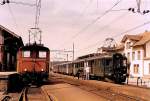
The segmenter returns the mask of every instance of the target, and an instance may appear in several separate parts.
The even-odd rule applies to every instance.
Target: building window
[[[126,49],[130,49],[131,47],[131,42],[127,42],[126,45]]]
[[[132,60],[135,60],[135,52],[133,52],[132,55]]]
[[[137,55],[138,59],[139,61],[141,56],[140,55],[140,51],[138,51],[138,57]]]
[[[134,74],[138,74],[139,72],[139,64],[134,64]]]

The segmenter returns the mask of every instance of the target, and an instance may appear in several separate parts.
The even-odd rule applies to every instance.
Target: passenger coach
[[[98,56],[90,56],[92,57],[81,58],[71,62],[67,62],[55,65],[54,67],[54,71],[60,73],[71,75],[76,75],[78,71],[83,71],[82,75],[83,74],[85,74],[85,70],[83,69],[87,66],[90,67],[90,78],[93,79],[100,79],[98,80],[106,79],[111,80],[117,83],[120,83],[125,82],[127,74],[127,58],[123,55],[119,53],[114,53],[116,54],[102,54]]]

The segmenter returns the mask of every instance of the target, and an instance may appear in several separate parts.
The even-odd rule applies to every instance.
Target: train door
[[[112,63],[113,65],[112,61],[113,63],[112,58],[104,58],[104,76],[107,77],[111,77],[113,72],[113,66]]]
[[[88,65],[90,68],[90,74],[93,74],[94,60],[90,60],[88,61]]]
[[[104,78],[107,77],[111,77],[113,72],[113,64],[112,66],[113,63],[112,58],[103,58],[102,60],[103,74]]]

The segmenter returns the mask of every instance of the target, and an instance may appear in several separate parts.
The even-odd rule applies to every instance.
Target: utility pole
[[[137,10],[138,13],[142,12],[140,11],[141,5],[141,0],[136,0],[138,9]]]
[[[74,42],[73,44],[73,62],[74,60]]]
[[[30,44],[30,29],[29,31],[29,46]]]
[[[67,54],[67,62],[68,60],[68,52]]]
[[[60,53],[63,53],[63,55],[65,55],[65,59],[67,59],[67,61],[69,61],[69,53],[73,54],[73,50],[50,50],[50,52],[55,52],[55,53],[58,53],[59,52],[59,55],[60,55]],[[65,53],[65,54],[64,54]],[[73,57],[73,56],[72,57]],[[60,58],[59,58],[60,59]],[[73,59],[72,60],[73,60]]]
[[[40,45],[42,42],[42,37],[41,33],[42,33],[41,29],[39,27],[39,20],[40,16],[41,4],[41,0],[36,0],[36,2],[37,3],[33,4],[22,2],[17,2],[9,0],[2,0],[2,2],[0,2],[0,5],[3,5],[11,3],[24,5],[34,7],[36,8],[36,14],[35,19],[34,28],[30,28],[29,31],[29,45],[33,40],[33,43],[36,43],[38,41]]]

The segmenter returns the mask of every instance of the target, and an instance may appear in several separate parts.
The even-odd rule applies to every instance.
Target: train
[[[119,53],[115,53],[111,54],[101,54],[96,56],[94,55],[86,57],[79,58],[74,61],[67,62],[56,64],[53,67],[53,71],[55,72],[64,74],[69,75],[76,75],[78,71],[83,71],[83,75],[85,75],[85,66],[91,67],[90,68],[90,78],[92,79],[105,80],[117,83],[122,83],[126,81],[127,74],[127,58],[123,55]]]
[[[29,44],[20,48],[19,49],[18,53],[17,54],[17,71],[20,75],[24,83],[28,84],[31,83],[39,83],[43,81],[48,79],[49,75],[49,68],[50,56],[50,52],[49,48],[45,47],[41,44],[37,44],[35,43],[33,44]]]

